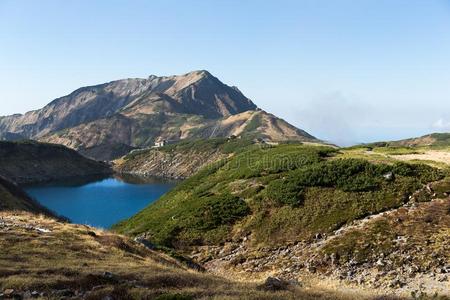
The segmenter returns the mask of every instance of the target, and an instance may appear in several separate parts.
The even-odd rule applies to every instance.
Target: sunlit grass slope
[[[254,243],[272,245],[310,239],[319,233],[326,234],[355,219],[403,205],[413,193],[427,183],[444,178],[444,171],[422,164],[412,164],[396,161],[371,161],[366,158],[341,157],[341,150],[329,147],[294,144],[284,144],[276,146],[253,147],[208,166],[179,185],[159,200],[133,217],[115,226],[115,230],[122,233],[133,235],[145,234],[150,240],[163,245],[180,248],[187,246],[210,244],[216,244],[232,239],[252,234]]]

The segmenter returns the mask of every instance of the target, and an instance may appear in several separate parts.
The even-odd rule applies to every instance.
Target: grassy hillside
[[[377,162],[391,163],[397,161],[404,161],[412,163],[420,163],[442,169],[450,169],[450,145],[446,146],[445,144],[437,145],[438,144],[429,145],[406,145],[398,144],[394,142],[390,143],[382,142],[355,146],[352,147],[341,149],[339,156],[342,157],[362,158],[370,161]]]
[[[271,147],[252,148],[208,166],[179,185],[152,205],[131,218],[115,226],[115,230],[132,235],[144,234],[154,241],[167,246],[182,248],[188,246],[209,245],[218,244],[230,239],[237,239],[251,235],[255,244],[277,245],[295,241],[308,241],[318,234],[327,234],[354,220],[403,205],[413,193],[427,183],[438,180],[444,177],[443,171],[422,164],[392,163],[373,163],[363,159],[347,158],[336,158],[339,152],[335,148],[285,144]]]
[[[82,156],[73,150],[60,145],[41,143],[33,141],[8,142],[4,141],[0,141],[0,175],[13,181],[19,183],[28,183],[41,182],[71,177],[104,174],[108,174],[111,172],[109,166],[103,163],[88,159]]]
[[[0,211],[27,211],[35,213],[40,213],[45,214],[51,216],[52,214],[49,210],[42,206],[37,202],[29,197],[25,192],[13,183],[5,179],[0,176]]]
[[[141,244],[122,236],[99,230],[86,226],[61,223],[51,219],[25,213],[14,213],[0,212],[0,249],[0,290],[14,299],[30,298],[49,299],[143,299],[176,300],[205,299],[320,299],[326,300],[355,299],[356,296],[339,294],[319,289],[313,291],[294,286],[278,291],[266,291],[259,287],[260,283],[237,282],[231,281],[205,273],[201,273],[188,268],[185,264],[161,251],[150,250]],[[358,299],[373,299],[370,297],[358,296]]]
[[[411,296],[415,299],[427,299],[436,293],[435,299],[448,299],[450,287],[446,274],[450,269],[448,251],[449,243],[450,168],[445,162],[410,159],[411,148],[381,145],[340,149],[328,147],[297,144],[283,144],[276,146],[262,145],[245,147],[220,160],[208,165],[138,214],[116,225],[113,230],[132,236],[143,236],[161,245],[178,249],[204,265],[206,269],[229,278],[253,279],[276,275],[283,278],[323,284],[347,286],[372,293]]]

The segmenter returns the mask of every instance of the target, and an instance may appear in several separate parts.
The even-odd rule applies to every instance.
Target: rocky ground
[[[226,276],[231,271],[240,277],[258,279],[269,275],[313,285],[326,282],[330,285],[348,286],[371,293],[411,296],[412,295],[437,295],[450,297],[450,213],[450,197],[425,203],[411,202],[400,208],[374,215],[345,226],[328,236],[319,235],[310,243],[297,243],[276,248],[256,247],[252,243],[251,235],[240,241],[227,242],[223,247],[205,247],[194,250],[192,256],[203,262],[205,267],[212,272]]]
[[[116,160],[114,166],[115,171],[121,173],[143,176],[155,176],[176,179],[183,179],[193,175],[195,173],[201,168],[208,164],[215,162],[228,156],[215,149],[208,151],[197,151],[194,149],[180,152],[174,151],[167,152],[156,149],[151,149],[147,150],[143,150],[140,155],[138,150],[132,159],[124,159]]]

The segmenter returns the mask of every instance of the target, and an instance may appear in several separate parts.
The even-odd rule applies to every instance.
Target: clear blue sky
[[[362,0],[258,1],[254,0],[110,1],[40,1],[0,0],[0,115],[23,112],[41,107],[53,99],[66,94],[79,87],[129,77],[146,77],[151,74],[160,75],[179,74],[198,69],[207,69],[227,84],[236,85],[258,105],[321,138],[344,144],[415,136],[434,131],[450,131],[450,1],[416,0]]]

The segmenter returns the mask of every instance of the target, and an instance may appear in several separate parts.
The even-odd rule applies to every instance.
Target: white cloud
[[[306,130],[317,137],[343,146],[351,145],[357,143],[359,139],[356,127],[366,123],[371,113],[375,109],[370,105],[364,103],[354,96],[345,95],[341,92],[337,91],[319,95],[310,101],[306,101],[301,103],[290,113],[294,115],[295,124],[301,128]]]
[[[442,130],[446,130],[450,129],[450,121],[445,120],[442,118],[440,118],[432,124],[432,127],[438,129]]]

